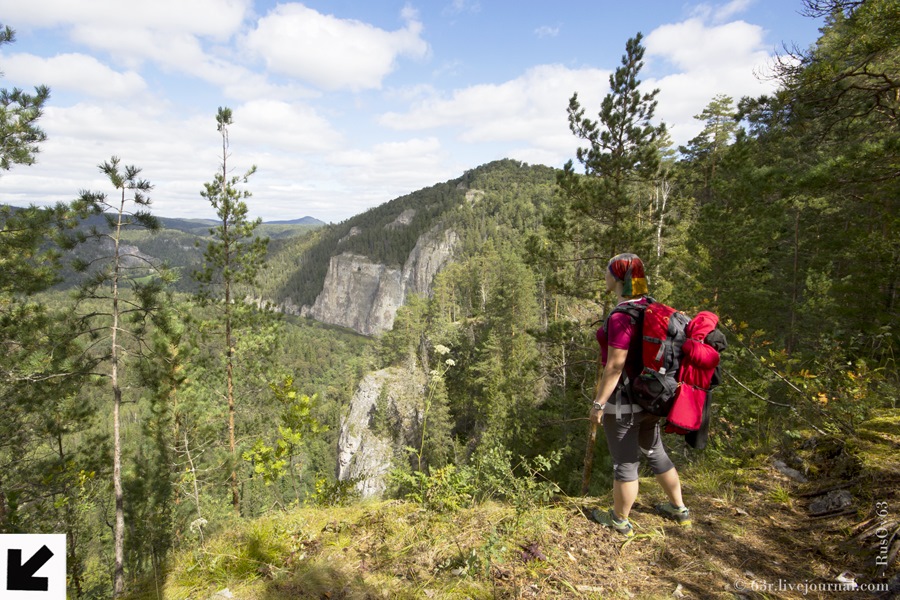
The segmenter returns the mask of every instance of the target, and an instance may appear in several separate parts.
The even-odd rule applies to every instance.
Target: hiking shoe
[[[591,519],[603,526],[610,528],[622,535],[629,538],[635,535],[632,525],[628,519],[621,520],[617,519],[612,508],[605,512],[595,508],[591,514]]]
[[[655,508],[658,513],[667,518],[676,522],[681,526],[687,527],[691,526],[691,522],[690,511],[685,507],[676,507],[669,502],[665,502],[656,505]]]

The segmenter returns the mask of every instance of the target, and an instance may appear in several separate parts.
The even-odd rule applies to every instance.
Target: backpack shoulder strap
[[[640,322],[647,307],[657,302],[652,298],[647,296],[648,303],[640,303],[630,302],[618,305],[611,311],[604,322],[604,327],[605,327],[610,317],[617,312],[627,314],[632,318],[632,322],[636,324]]]
[[[628,315],[633,325],[637,327],[638,335],[632,340],[632,344],[629,350],[629,356],[634,352],[634,357],[641,357],[640,347],[642,338],[641,331],[643,327],[643,322],[646,309],[656,301],[647,295],[648,302],[636,303],[630,302],[618,305],[611,311],[604,321],[603,326],[604,330],[608,333],[608,323],[610,318],[617,313],[623,313]],[[625,368],[622,373],[618,388],[623,389],[623,396],[627,396],[628,402],[633,405],[632,398],[630,381]],[[639,371],[642,364],[638,362],[634,367]]]

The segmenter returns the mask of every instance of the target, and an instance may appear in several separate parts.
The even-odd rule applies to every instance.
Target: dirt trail
[[[759,468],[723,475],[715,489],[698,490],[685,483],[685,494],[694,515],[694,527],[684,529],[654,514],[654,485],[650,482],[631,515],[638,536],[629,542],[587,521],[581,514],[572,512],[568,534],[553,541],[571,554],[585,557],[557,575],[585,597],[667,598],[900,598],[900,567],[895,558],[900,546],[900,428],[897,410],[873,419],[859,429],[859,439],[811,438],[783,456],[775,457]]]

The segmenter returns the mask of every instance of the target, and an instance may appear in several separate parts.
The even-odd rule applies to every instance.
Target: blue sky
[[[239,173],[255,163],[259,170],[249,181],[251,213],[266,220],[314,217],[335,223],[411,191],[453,178],[492,159],[511,158],[558,167],[574,155],[578,143],[568,130],[565,108],[574,91],[591,114],[596,113],[629,37],[642,31],[647,49],[642,79],[647,90],[660,88],[657,117],[669,124],[676,145],[695,136],[701,124],[693,118],[718,93],[755,96],[773,90],[773,82],[758,77],[784,44],[806,47],[815,41],[820,23],[801,15],[800,0],[735,0],[720,3],[653,0],[621,2],[575,0],[563,3],[533,0],[337,1],[278,2],[245,0],[0,0],[0,15],[17,33],[17,42],[0,48],[0,87],[50,85],[53,94],[41,123],[48,136],[35,165],[0,174],[0,203],[23,205],[72,200],[82,188],[108,192],[96,166],[114,154],[139,167],[153,185],[153,213],[170,217],[213,217],[213,211],[199,193],[218,168],[220,143],[214,119],[218,105],[233,108],[230,164]]]

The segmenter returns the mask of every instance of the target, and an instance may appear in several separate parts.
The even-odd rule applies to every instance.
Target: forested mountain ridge
[[[485,227],[507,229],[497,238],[512,237],[517,245],[522,245],[524,238],[538,223],[536,216],[546,202],[555,179],[555,170],[542,166],[530,166],[511,160],[501,160],[477,167],[458,178],[405,195],[338,224],[323,227],[311,238],[287,243],[269,255],[267,272],[261,278],[262,285],[250,293],[287,311],[354,328],[359,332],[369,334],[390,329],[396,310],[412,292],[430,297],[432,277],[447,263],[457,261],[494,235],[484,231]],[[378,316],[379,327],[358,326],[372,310],[387,314]],[[507,214],[515,211],[521,213],[518,218]],[[331,289],[325,289],[329,277]]]
[[[110,159],[100,169],[132,212],[104,222],[93,274],[71,292],[54,291],[75,216],[100,209],[101,194],[86,193],[71,205],[0,212],[0,477],[0,532],[66,532],[70,594],[76,598],[211,598],[228,585],[242,598],[371,596],[426,597],[782,596],[797,597],[848,580],[888,594],[900,587],[900,466],[897,461],[900,384],[896,367],[900,197],[900,4],[892,0],[808,1],[805,9],[828,14],[818,43],[776,64],[777,94],[738,100],[719,95],[697,112],[702,132],[676,150],[655,117],[656,93],[641,86],[642,36],[631,38],[597,117],[587,116],[576,93],[567,106],[575,157],[561,170],[500,160],[331,227],[268,244],[269,269],[259,270],[266,249],[248,216],[249,180],[229,177],[225,163],[203,196],[240,227],[215,227],[199,251],[198,294],[176,294],[168,275],[139,257],[150,204],[139,170]],[[651,473],[643,473],[634,518],[638,536],[626,541],[584,518],[591,508],[609,506],[614,462],[603,443],[589,444],[587,417],[599,374],[596,328],[615,300],[603,292],[607,260],[622,251],[637,252],[646,262],[652,296],[687,311],[714,310],[730,347],[722,355],[722,384],[713,391],[708,445],[696,452],[679,436],[664,436],[694,516],[693,531],[667,525],[650,507],[662,497]],[[335,256],[400,273],[421,240],[452,231],[452,257],[434,274],[429,294],[410,294],[387,330],[369,337],[269,310],[258,299],[281,293],[315,306]],[[352,468],[335,475],[341,437],[377,442],[390,467],[377,487],[388,502],[360,505]],[[221,108],[216,120],[224,139],[232,111]],[[15,146],[28,158],[37,133]],[[190,234],[169,230],[173,249]],[[764,587],[783,580],[805,590]]]

